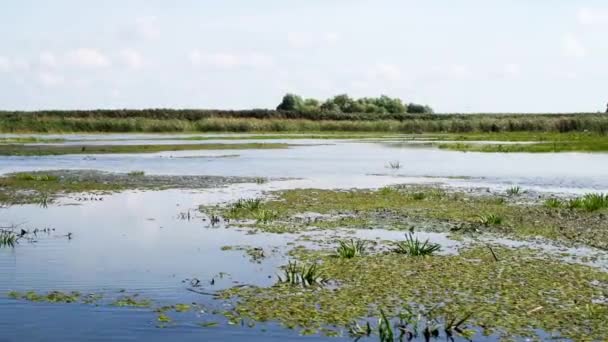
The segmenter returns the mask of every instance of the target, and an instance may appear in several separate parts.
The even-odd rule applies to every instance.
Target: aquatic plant
[[[274,220],[278,218],[279,214],[277,212],[273,210],[263,209],[259,209],[255,211],[253,211],[253,217],[258,221],[256,222],[266,224],[269,222]]]
[[[261,209],[262,202],[262,198],[254,198],[250,199],[240,199],[236,201],[233,205],[233,207],[237,209],[241,209],[249,211],[255,211]]]
[[[484,225],[500,225],[503,221],[502,217],[496,214],[491,213],[489,214],[484,214],[478,215],[478,222]]]
[[[115,301],[111,305],[122,307],[133,307],[146,308],[151,306],[151,301],[147,299],[138,299],[136,295],[131,296],[124,296],[119,298]]]
[[[348,259],[365,254],[366,246],[366,241],[350,239],[346,241],[338,241],[339,245],[336,250],[337,254],[339,257]]]
[[[10,176],[12,177],[12,178],[19,181],[29,181],[44,182],[57,181],[58,177],[54,175],[43,174],[27,173],[17,173]]]
[[[388,162],[387,167],[393,169],[400,169],[402,166],[400,162],[398,161],[390,161],[392,162]]]
[[[400,241],[395,243],[396,248],[392,251],[399,254],[405,254],[411,256],[426,256],[431,255],[441,249],[440,245],[436,243],[431,243],[428,239],[422,242],[411,232],[405,235],[406,239],[405,241]]]
[[[608,208],[608,194],[605,195],[601,193],[590,193],[583,196],[571,199],[567,203],[567,207],[570,209],[582,209],[589,212],[596,211],[601,209]]]
[[[380,316],[378,324],[378,334],[380,342],[394,342],[394,334],[390,319],[388,319],[386,315],[382,309],[380,311]]]
[[[426,195],[424,192],[415,192],[411,194],[411,198],[414,200],[421,200],[425,199]]]
[[[35,203],[41,207],[44,208],[48,208],[48,205],[52,203],[53,202],[53,198],[46,193],[42,193],[37,197],[35,199]]]
[[[280,283],[287,283],[293,285],[300,285],[304,287],[307,287],[316,285],[320,285],[326,282],[326,280],[323,275],[319,267],[316,263],[309,265],[298,265],[296,261],[292,262],[290,261],[284,269],[284,273],[283,277],[279,276],[278,277]]]
[[[80,292],[76,291],[67,292],[55,291],[51,291],[45,294],[40,294],[34,291],[29,291],[22,293],[15,291],[10,291],[8,297],[14,299],[21,299],[33,302],[63,303],[74,303],[79,301],[82,296]]]
[[[396,192],[397,192],[397,189],[393,188],[395,187],[386,186],[384,187],[383,187],[378,190],[379,194],[384,195],[382,196],[387,196]]]
[[[522,189],[518,186],[514,186],[509,188],[506,190],[507,195],[511,196],[515,196],[521,194]]]
[[[12,231],[6,230],[0,230],[0,247],[14,247],[17,242],[18,238],[16,234]]]
[[[265,177],[255,177],[254,180],[256,184],[264,184],[268,182],[268,179]]]
[[[544,206],[548,207],[549,208],[558,208],[562,206],[562,201],[556,198],[549,198],[544,201]]]
[[[127,174],[127,175],[131,177],[141,177],[145,175],[145,172],[143,171],[132,171]]]

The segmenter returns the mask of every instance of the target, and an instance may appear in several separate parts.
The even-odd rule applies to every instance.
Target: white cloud
[[[563,38],[563,50],[566,56],[573,57],[581,58],[586,56],[587,54],[586,48],[582,44],[579,40],[574,34],[568,33]]]
[[[101,68],[110,66],[110,62],[109,58],[99,51],[95,49],[87,48],[80,48],[68,52],[67,56],[67,60],[69,64],[80,67],[87,68]]]
[[[40,54],[39,59],[40,65],[45,68],[53,68],[57,67],[58,63],[56,56],[52,53],[47,51],[45,51]]]
[[[38,79],[41,85],[48,87],[51,87],[63,84],[65,80],[64,79],[61,75],[56,74],[48,72],[42,72],[38,74]]]
[[[511,63],[510,63],[503,66],[503,76],[507,78],[516,78],[520,76],[521,74],[521,68],[519,64]]]
[[[578,22],[583,25],[591,26],[594,25],[608,25],[608,9],[602,9],[582,8],[578,10],[577,16]]]
[[[369,73],[370,78],[379,80],[384,81],[399,81],[402,77],[402,72],[400,67],[396,65],[392,64],[383,63],[379,63],[372,67]]]
[[[124,64],[128,67],[134,69],[138,69],[142,67],[144,63],[143,59],[141,55],[137,50],[131,49],[122,49],[124,50],[120,51],[119,56],[123,64]]]
[[[223,69],[246,68],[265,68],[273,65],[273,59],[269,56],[258,53],[227,53],[223,52],[215,53],[210,53],[193,50],[188,57],[193,66],[205,66]]]
[[[10,60],[6,57],[0,56],[0,72],[7,72],[11,71],[12,67],[12,64]]]
[[[315,48],[335,45],[341,38],[339,34],[335,32],[329,32],[318,34],[298,32],[289,32],[287,35],[287,41],[289,46],[293,48]]]
[[[158,27],[157,16],[145,16],[143,17],[136,18],[135,23],[135,30],[137,34],[141,37],[145,39],[152,40],[160,37],[160,28]]]

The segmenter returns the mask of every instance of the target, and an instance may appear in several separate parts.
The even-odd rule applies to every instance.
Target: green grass
[[[226,150],[249,149],[274,149],[287,148],[288,144],[274,143],[243,143],[241,144],[185,144],[163,145],[83,145],[79,146],[71,145],[0,145],[0,155],[31,156],[56,155],[77,154],[113,154],[136,153],[154,153],[168,151],[185,151],[208,150]]]
[[[428,256],[440,251],[441,247],[439,244],[429,242],[428,239],[423,242],[418,239],[413,233],[407,233],[406,236],[406,240],[397,242],[395,244],[394,252],[400,254],[404,254],[410,256]]]

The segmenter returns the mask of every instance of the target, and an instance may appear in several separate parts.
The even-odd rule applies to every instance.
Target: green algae
[[[236,298],[237,304],[230,317],[256,321],[277,321],[285,326],[311,330],[331,326],[346,327],[354,321],[378,316],[381,308],[391,315],[396,315],[406,307],[433,309],[431,314],[436,317],[458,317],[470,312],[470,322],[487,334],[496,333],[506,337],[521,336],[536,336],[536,329],[542,329],[552,335],[576,339],[600,339],[608,334],[605,318],[608,313],[608,274],[586,266],[570,264],[550,259],[535,251],[527,249],[494,248],[501,259],[497,262],[485,247],[476,247],[460,251],[459,255],[437,255],[424,258],[413,258],[392,253],[371,255],[350,259],[335,258],[329,253],[314,251],[300,251],[301,262],[318,262],[323,273],[337,285],[329,287],[295,287],[280,283],[269,288],[247,287],[234,288],[220,292],[220,298]]]

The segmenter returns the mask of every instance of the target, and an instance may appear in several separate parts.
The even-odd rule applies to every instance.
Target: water
[[[296,234],[249,234],[244,230],[211,225],[205,216],[196,211],[199,205],[222,203],[240,198],[259,196],[263,191],[296,188],[368,188],[400,183],[437,183],[446,186],[463,187],[482,186],[501,190],[515,183],[525,189],[559,193],[608,192],[608,155],[575,153],[553,154],[487,154],[444,151],[422,146],[354,141],[286,141],[301,144],[288,149],[270,150],[190,151],[119,155],[24,157],[0,157],[0,173],[53,169],[96,169],[114,172],[142,170],[149,174],[247,176],[296,178],[262,184],[237,184],[223,188],[202,190],[130,191],[104,196],[102,201],[79,202],[73,197],[64,198],[47,208],[31,205],[15,206],[0,209],[0,227],[18,224],[25,229],[52,228],[51,234],[38,234],[35,243],[22,243],[13,249],[0,249],[0,292],[35,290],[45,292],[51,290],[91,292],[105,294],[100,305],[33,303],[0,298],[0,341],[45,341],[166,340],[170,338],[182,341],[207,340],[235,341],[336,340],[320,336],[302,337],[297,333],[270,323],[256,328],[226,326],[222,318],[207,311],[172,315],[177,320],[167,328],[157,328],[156,315],[149,309],[118,308],[107,304],[124,294],[135,294],[152,300],[155,305],[198,302],[206,306],[220,305],[210,297],[188,291],[189,279],[198,278],[202,285],[196,290],[210,293],[236,285],[269,286],[275,282],[279,266],[286,262],[289,243],[297,239]],[[243,250],[221,251],[222,246],[262,247],[268,256],[259,263],[252,262]],[[356,231],[356,236],[368,239],[398,239],[404,233],[378,230]],[[444,234],[429,233],[422,236],[441,243],[448,251],[461,243],[447,238]],[[159,136],[122,135],[102,138],[116,143],[120,139],[138,139],[142,143],[150,143]],[[216,328],[201,328],[197,323],[216,320],[223,325]],[[399,161],[403,167],[393,171],[385,166],[391,161]],[[221,155],[239,155],[231,158],[213,158]],[[313,232],[310,236],[323,236],[324,232]],[[192,219],[184,219],[183,214],[189,212]]]

